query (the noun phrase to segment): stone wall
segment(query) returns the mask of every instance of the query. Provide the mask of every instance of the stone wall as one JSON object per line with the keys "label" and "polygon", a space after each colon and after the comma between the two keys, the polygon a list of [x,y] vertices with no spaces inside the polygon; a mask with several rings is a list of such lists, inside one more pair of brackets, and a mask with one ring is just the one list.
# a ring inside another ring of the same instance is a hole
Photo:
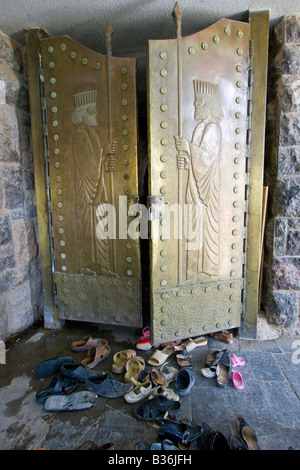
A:
{"label": "stone wall", "polygon": [[0,32],[0,339],[5,340],[32,325],[40,317],[42,310],[42,295],[37,236],[36,209],[30,127],[29,103],[26,70],[24,59],[24,49],[19,45]]}
{"label": "stone wall", "polygon": [[270,39],[270,61],[268,87],[266,150],[265,183],[269,188],[268,220],[267,218],[262,307],[269,321],[280,328],[286,334],[299,331],[300,266],[300,112],[300,15],[283,17],[275,27],[273,35]]}

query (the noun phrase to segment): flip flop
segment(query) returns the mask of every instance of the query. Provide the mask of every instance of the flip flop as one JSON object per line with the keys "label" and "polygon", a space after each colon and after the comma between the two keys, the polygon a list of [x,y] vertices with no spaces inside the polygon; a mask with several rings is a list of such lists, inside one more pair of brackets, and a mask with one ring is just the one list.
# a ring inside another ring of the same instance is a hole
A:
{"label": "flip flop", "polygon": [[112,371],[116,374],[120,374],[124,372],[126,368],[126,364],[130,358],[135,357],[136,357],[136,351],[129,349],[127,350],[123,350],[116,353],[113,357]]}
{"label": "flip flop", "polygon": [[127,362],[125,368],[126,368],[126,372],[124,376],[124,382],[130,382],[132,378],[137,379],[141,371],[144,370],[145,366],[145,362],[143,358],[139,356],[135,356],[137,357],[130,358]]}
{"label": "flip flop", "polygon": [[156,367],[161,365],[165,363],[169,356],[171,356],[175,351],[174,347],[170,344],[169,344],[162,350],[156,349],[156,350],[152,355],[148,361],[148,364],[153,366]]}
{"label": "flip flop", "polygon": [[194,339],[192,339],[190,338],[182,343],[182,344],[188,353],[192,351],[196,348],[198,347],[207,345],[207,340],[205,337],[201,336]]}
{"label": "flip flop", "polygon": [[260,448],[257,441],[257,437],[255,432],[249,425],[245,419],[239,416],[236,422],[237,428],[241,436],[243,443],[247,446],[249,450],[260,450]]}
{"label": "flip flop", "polygon": [[97,394],[87,391],[80,391],[74,393],[70,395],[54,395],[49,397],[46,401],[44,407],[45,411],[50,412],[77,411],[78,411],[90,408],[96,405],[98,397]]}
{"label": "flip flop", "polygon": [[78,381],[75,379],[67,377],[62,378],[60,377],[54,377],[47,388],[41,390],[36,393],[36,402],[39,404],[44,404],[49,397],[53,395],[68,395],[72,393],[77,389],[78,385]]}
{"label": "flip flop", "polygon": [[100,342],[91,347],[88,351],[88,354],[86,358],[81,361],[81,365],[82,365],[88,369],[90,369],[94,367],[99,363],[106,359],[109,356],[110,352],[110,348],[106,339],[101,339],[101,344]]}
{"label": "flip flop", "polygon": [[82,340],[72,342],[71,347],[72,351],[77,352],[90,349],[93,345],[94,346],[100,342],[101,342],[101,339],[95,339],[89,335],[86,336],[81,339]]}

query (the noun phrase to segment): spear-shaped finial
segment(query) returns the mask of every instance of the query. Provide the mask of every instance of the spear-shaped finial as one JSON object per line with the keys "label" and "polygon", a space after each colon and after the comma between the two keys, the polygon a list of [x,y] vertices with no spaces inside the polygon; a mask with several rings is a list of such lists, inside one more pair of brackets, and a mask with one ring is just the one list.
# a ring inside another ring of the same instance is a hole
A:
{"label": "spear-shaped finial", "polygon": [[106,45],[107,55],[110,55],[111,57],[111,39],[113,32],[113,30],[111,25],[108,21],[105,27],[104,32],[103,30],[106,40]]}
{"label": "spear-shaped finial", "polygon": [[181,37],[181,22],[182,14],[183,14],[177,1],[176,3],[172,14],[176,20],[177,30],[177,38]]}

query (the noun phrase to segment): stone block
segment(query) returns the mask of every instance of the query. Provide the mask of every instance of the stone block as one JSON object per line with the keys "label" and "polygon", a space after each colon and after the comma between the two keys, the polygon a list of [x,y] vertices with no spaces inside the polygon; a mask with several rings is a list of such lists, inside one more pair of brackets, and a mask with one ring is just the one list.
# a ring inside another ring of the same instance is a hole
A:
{"label": "stone block", "polygon": [[32,220],[19,220],[12,222],[12,227],[11,225],[14,246],[15,256],[15,260],[18,265],[26,262],[30,262],[37,254],[37,245],[35,235],[34,224]]}
{"label": "stone block", "polygon": [[300,257],[283,257],[281,258],[274,258],[271,270],[271,281],[273,290],[300,290]]}
{"label": "stone block", "polygon": [[2,245],[6,244],[12,240],[9,217],[8,215],[0,214],[0,245]]}
{"label": "stone block", "polygon": [[286,43],[291,44],[296,44],[300,45],[300,17],[299,13],[294,15],[286,15],[275,25],[274,30],[275,36],[278,43],[282,44]]}
{"label": "stone block", "polygon": [[4,33],[0,31],[0,56],[3,63],[8,67],[21,73],[22,73],[23,69],[23,56],[24,48],[20,45],[11,39]]}
{"label": "stone block", "polygon": [[9,290],[14,288],[18,283],[18,274],[15,269],[7,269],[7,270],[0,272],[0,294],[9,291]]}
{"label": "stone block", "polygon": [[19,286],[12,291],[6,294],[7,327],[8,334],[11,336],[31,326],[34,320],[35,309],[33,308],[31,300],[31,293],[29,281],[23,284],[24,285]]}
{"label": "stone block", "polygon": [[278,152],[278,175],[283,176],[290,175],[288,176],[296,175],[300,175],[300,145],[295,147],[279,147]]}
{"label": "stone block", "polygon": [[20,161],[21,159],[20,147],[19,128],[18,118],[14,107],[6,104],[5,105],[1,104],[0,107],[1,116],[0,127],[0,160],[7,161]]}
{"label": "stone block", "polygon": [[285,292],[271,291],[269,294],[268,311],[267,316],[270,321],[274,324],[278,326],[282,326],[286,328],[291,328],[296,327],[298,322],[299,308],[299,294],[296,292]]}
{"label": "stone block", "polygon": [[277,181],[276,185],[274,189],[274,194],[272,212],[279,217],[300,217],[300,177],[296,178],[282,178],[282,180]]}
{"label": "stone block", "polygon": [[273,251],[274,256],[284,256],[286,253],[286,244],[288,229],[288,222],[286,218],[280,217],[276,217],[274,221],[274,253]]}
{"label": "stone block", "polygon": [[13,168],[5,168],[2,173],[3,179],[4,203],[4,207],[7,209],[18,209],[23,207],[24,196],[22,184],[22,173],[20,168],[17,169]]}
{"label": "stone block", "polygon": [[9,104],[13,105],[16,109],[29,109],[29,101],[28,86],[27,81],[24,76],[13,70],[1,64],[0,67],[0,88],[1,104]]}
{"label": "stone block", "polygon": [[283,46],[282,57],[282,74],[294,75],[298,74],[300,65],[300,50],[299,46],[293,45]]}
{"label": "stone block", "polygon": [[289,229],[291,229],[300,230],[300,216],[299,218],[295,217],[297,218],[289,218],[288,221]]}
{"label": "stone block", "polygon": [[290,113],[288,114],[282,114],[280,118],[279,142],[279,146],[295,146],[300,145],[300,116],[295,113]]}
{"label": "stone block", "polygon": [[299,112],[300,106],[300,75],[290,75],[288,76],[282,76],[282,93],[281,100],[282,112],[286,113],[289,112]]}
{"label": "stone block", "polygon": [[13,245],[12,243],[8,243],[4,245],[0,245],[0,271],[4,271],[6,269],[13,268],[15,267],[15,263]]}
{"label": "stone block", "polygon": [[288,255],[295,256],[299,256],[300,258],[300,230],[291,230],[288,232],[287,243],[286,254]]}

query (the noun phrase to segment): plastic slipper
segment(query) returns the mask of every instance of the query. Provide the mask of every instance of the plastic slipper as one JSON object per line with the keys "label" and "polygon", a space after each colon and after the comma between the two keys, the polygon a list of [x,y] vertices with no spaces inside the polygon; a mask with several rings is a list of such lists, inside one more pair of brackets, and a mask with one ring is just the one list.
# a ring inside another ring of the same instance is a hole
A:
{"label": "plastic slipper", "polygon": [[202,346],[207,345],[207,340],[205,337],[201,336],[194,339],[192,339],[190,338],[182,343],[182,344],[188,353],[192,351],[196,348]]}
{"label": "plastic slipper", "polygon": [[36,402],[39,404],[44,404],[49,397],[53,395],[68,395],[72,393],[77,389],[78,385],[78,380],[71,378],[66,377],[64,378],[58,377],[54,377],[47,388],[41,390],[36,393]]}
{"label": "plastic slipper", "polygon": [[183,350],[181,351],[176,352],[176,357],[177,363],[180,367],[185,368],[192,368],[191,358],[192,356],[187,354],[187,350]]}
{"label": "plastic slipper", "polygon": [[137,379],[141,371],[144,370],[145,366],[145,362],[143,358],[139,356],[137,356],[128,360],[125,367],[126,367],[126,372],[124,376],[124,381],[126,382],[130,382],[132,378]]}
{"label": "plastic slipper", "polygon": [[136,348],[140,350],[148,350],[152,348],[151,341],[150,337],[151,337],[150,331],[151,331],[149,326],[146,326],[142,331],[142,335],[139,339],[136,345]]}
{"label": "plastic slipper", "polygon": [[98,397],[97,394],[87,391],[80,391],[74,393],[70,395],[54,395],[48,398],[45,403],[44,407],[45,411],[50,412],[77,411],[78,411],[90,408],[96,405]]}
{"label": "plastic slipper", "polygon": [[249,450],[260,450],[260,448],[257,441],[257,437],[255,432],[249,425],[244,418],[240,417],[238,417],[236,424],[242,440],[244,444],[248,447]]}
{"label": "plastic slipper", "polygon": [[101,344],[100,342],[93,346],[88,350],[88,354],[86,358],[81,361],[81,365],[82,365],[88,369],[90,369],[94,367],[99,363],[106,359],[109,356],[110,352],[110,348],[107,341],[103,339],[101,339]]}
{"label": "plastic slipper", "polygon": [[170,344],[167,346],[162,350],[157,349],[152,355],[148,361],[148,365],[149,364],[155,367],[159,366],[165,363],[169,356],[173,354],[175,351],[174,347]]}
{"label": "plastic slipper", "polygon": [[235,371],[232,371],[230,377],[233,383],[234,388],[239,389],[239,390],[244,388],[244,384],[242,376],[239,372]]}
{"label": "plastic slipper", "polygon": [[175,437],[183,443],[187,443],[192,441],[200,437],[203,432],[203,428],[201,424],[198,424],[194,426],[183,422],[178,422],[170,419],[162,418],[157,418],[156,423],[162,428],[158,432],[159,435],[163,435]]}
{"label": "plastic slipper", "polygon": [[245,364],[245,360],[243,358],[239,357],[238,358],[235,354],[231,354],[230,358],[231,358],[232,363],[232,367],[240,366],[244,366]]}
{"label": "plastic slipper", "polygon": [[140,420],[146,422],[155,423],[157,418],[164,417],[167,412],[177,415],[181,412],[181,405],[179,401],[175,401],[169,400],[163,396],[159,396],[152,399],[145,401],[134,406],[133,411],[135,417]]}
{"label": "plastic slipper", "polygon": [[116,374],[120,374],[124,372],[126,367],[126,364],[129,359],[136,356],[136,351],[129,349],[127,350],[123,350],[116,353],[113,357],[112,371]]}
{"label": "plastic slipper", "polygon": [[228,344],[232,344],[233,342],[233,334],[231,333],[227,330],[223,330],[223,331],[212,333],[210,335],[212,338],[223,342]]}
{"label": "plastic slipper", "polygon": [[66,357],[55,357],[42,362],[36,367],[35,372],[35,376],[38,378],[45,378],[55,374],[56,373],[60,372],[60,367],[61,369],[62,364],[74,364],[74,360],[72,357],[68,356]]}
{"label": "plastic slipper", "polygon": [[88,336],[83,337],[81,340],[72,342],[71,347],[72,351],[77,352],[78,352],[90,349],[93,345],[94,346],[100,342],[101,345],[101,339],[95,339],[88,335]]}

